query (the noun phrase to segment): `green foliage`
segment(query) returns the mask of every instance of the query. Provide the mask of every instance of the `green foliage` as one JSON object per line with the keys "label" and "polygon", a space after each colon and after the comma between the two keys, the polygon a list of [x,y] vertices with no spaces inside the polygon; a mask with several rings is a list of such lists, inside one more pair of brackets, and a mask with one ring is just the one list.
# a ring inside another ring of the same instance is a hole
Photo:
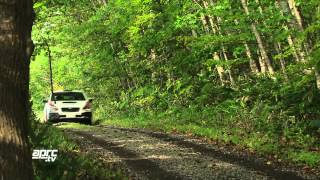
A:
{"label": "green foliage", "polygon": [[[35,111],[40,112],[42,108],[42,101],[49,93],[48,63],[48,47],[50,47],[53,60],[53,69],[55,89],[82,89],[95,99],[95,118],[101,121],[117,116],[123,116],[133,118],[113,122],[128,126],[151,127],[169,130],[176,128],[182,132],[192,132],[198,135],[242,145],[266,153],[280,152],[286,154],[283,149],[290,148],[297,153],[308,151],[308,147],[319,147],[319,127],[312,124],[320,118],[320,101],[319,90],[316,86],[315,70],[320,69],[319,30],[320,10],[318,0],[298,0],[297,7],[303,20],[303,29],[299,26],[289,9],[279,9],[273,1],[264,0],[252,1],[248,4],[249,16],[244,11],[241,2],[228,0],[216,1],[214,5],[205,6],[197,1],[166,0],[162,1],[138,0],[131,1],[119,0],[109,0],[106,5],[100,1],[91,1],[39,0],[35,5],[37,19],[33,33],[33,38],[37,46],[35,59],[31,66],[31,79],[30,90]],[[275,71],[274,75],[262,72],[256,73],[250,67],[250,63],[255,62],[261,72],[261,50],[252,31],[253,23],[260,35],[267,54]],[[290,36],[293,40],[293,45],[289,43]],[[300,162],[308,156],[301,156]],[[213,22],[210,27],[210,17]]]}
{"label": "green foliage", "polygon": [[318,165],[320,161],[320,157],[318,153],[314,152],[292,152],[294,153],[290,154],[290,158],[291,156],[293,160],[300,163],[301,164],[306,163],[312,166],[316,166]]}
{"label": "green foliage", "polygon": [[[48,94],[48,72],[46,68],[46,49],[42,47],[46,42],[51,48],[53,59],[55,89],[84,89],[94,98],[99,106],[96,110],[102,114],[115,113],[120,110],[138,111],[142,108],[166,110],[169,106],[184,106],[195,105],[206,106],[216,104],[225,100],[235,98],[253,102],[267,99],[282,106],[283,110],[290,109],[293,115],[303,116],[308,113],[318,116],[315,104],[318,91],[313,84],[314,80],[313,76],[302,74],[303,70],[317,63],[317,48],[313,51],[310,63],[305,65],[290,63],[293,56],[292,48],[286,46],[289,50],[282,53],[274,54],[275,59],[285,58],[290,65],[286,69],[291,81],[286,81],[283,74],[279,73],[277,82],[265,76],[243,75],[245,64],[249,61],[244,57],[245,49],[242,42],[255,43],[250,29],[250,21],[255,20],[261,22],[258,27],[262,34],[271,37],[267,40],[272,44],[276,41],[286,41],[288,34],[300,36],[303,44],[304,35],[296,31],[291,32],[280,27],[294,17],[288,16],[282,16],[279,10],[274,5],[267,1],[259,2],[270,9],[264,9],[264,14],[259,13],[259,4],[250,3],[251,20],[241,11],[241,4],[224,1],[219,2],[214,6],[210,6],[206,9],[199,5],[195,5],[193,1],[163,1],[159,2],[145,1],[128,1],[116,0],[108,1],[107,5],[96,5],[89,1],[84,0],[80,3],[59,1],[40,1],[35,4],[38,19],[34,28],[33,38],[37,45],[38,56],[32,66],[31,92],[33,96],[36,110],[39,111],[41,106],[38,102]],[[205,34],[200,20],[202,14],[223,17],[221,24],[220,34]],[[215,67],[217,65],[233,70],[237,77],[237,87],[223,86],[219,83]],[[221,48],[222,43],[230,52],[230,61],[220,61],[212,58],[212,52]],[[317,15],[309,17],[314,19],[306,31],[310,37],[317,33]],[[306,9],[314,9],[317,3],[300,2],[300,6]],[[254,46],[250,45],[253,56],[257,57]],[[279,65],[279,61],[274,61],[276,69]],[[104,113],[104,108],[111,112]],[[272,91],[265,92],[266,88]],[[197,34],[195,37],[192,31]],[[297,98],[300,103],[296,103]]]}

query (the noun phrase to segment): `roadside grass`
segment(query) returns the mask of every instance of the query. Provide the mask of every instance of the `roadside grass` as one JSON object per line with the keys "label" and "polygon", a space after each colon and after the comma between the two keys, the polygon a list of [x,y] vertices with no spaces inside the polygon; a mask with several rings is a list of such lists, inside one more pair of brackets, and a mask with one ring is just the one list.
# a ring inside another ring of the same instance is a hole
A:
{"label": "roadside grass", "polygon": [[141,112],[134,115],[119,115],[100,122],[103,125],[109,125],[130,128],[142,128],[162,131],[170,133],[177,132],[205,138],[211,140],[226,144],[231,144],[265,156],[270,157],[279,162],[285,161],[299,165],[308,166],[314,168],[320,166],[320,140],[319,136],[306,133],[310,128],[303,123],[294,122],[290,117],[278,115],[279,116],[266,116],[258,112],[250,112],[245,109],[238,108],[232,109],[237,112],[225,112],[219,111],[219,107],[205,109],[199,110],[195,108],[188,108],[176,110],[174,109],[170,111],[160,113],[150,112]]}
{"label": "roadside grass", "polygon": [[[57,159],[53,162],[49,163],[42,160],[33,160],[34,173],[36,178],[34,179],[43,180],[48,180],[63,179],[67,180],[72,179],[128,179],[122,175],[121,171],[110,166],[102,162],[92,155],[88,155],[80,152],[80,150],[78,146],[67,138],[61,130],[51,125],[34,122],[33,125],[33,133],[31,139],[33,149],[50,149],[48,150],[57,149],[58,151],[58,155]],[[79,128],[85,128],[80,126],[73,124],[69,126],[72,126]]]}

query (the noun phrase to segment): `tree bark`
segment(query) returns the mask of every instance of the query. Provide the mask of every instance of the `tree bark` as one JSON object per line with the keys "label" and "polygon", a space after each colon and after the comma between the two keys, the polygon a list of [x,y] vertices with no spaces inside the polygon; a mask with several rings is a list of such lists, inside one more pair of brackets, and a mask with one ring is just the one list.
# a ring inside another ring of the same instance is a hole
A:
{"label": "tree bark", "polygon": [[[211,27],[212,32],[215,34],[216,34],[216,30],[215,29],[210,21],[212,21],[211,17],[210,19],[209,17],[209,23],[206,19],[205,15],[202,12],[201,15],[200,13],[201,17],[202,24],[204,28],[206,34],[209,34],[210,32],[210,28]],[[220,80],[222,85],[224,86],[225,84],[224,76],[225,72],[224,68],[222,66],[216,65],[216,67],[219,77]],[[218,53],[219,52],[214,52],[212,55],[214,60],[221,61],[221,59]],[[201,6],[196,0],[193,1]],[[209,24],[210,26],[209,28]]]}
{"label": "tree bark", "polygon": [[[303,20],[301,15],[296,5],[296,4],[295,0],[288,0],[288,3],[291,10],[291,12],[294,16],[296,20],[296,24],[298,25],[298,28],[302,33],[304,30]],[[314,70],[314,74],[316,79],[316,84],[319,91],[320,89],[320,74],[319,70],[315,65],[312,69]],[[305,42],[304,44],[303,42],[303,46],[305,50],[305,54],[307,57],[310,53],[311,47],[310,49],[310,44],[307,43],[309,42]],[[303,61],[304,62],[306,62],[305,58]]]}
{"label": "tree bark", "polygon": [[[286,70],[286,63],[284,59],[282,58],[284,57],[281,57],[279,58],[282,72],[285,77],[286,80],[288,80],[288,76]],[[277,54],[282,54],[281,50],[282,48],[281,49],[281,44],[282,43],[278,42],[274,44],[275,48],[277,52]]]}
{"label": "tree bark", "polygon": [[[229,69],[228,69],[225,71],[223,67],[221,66],[217,66],[218,73],[221,81],[223,85],[224,85],[226,81],[224,77],[225,77],[225,72],[229,73],[228,74],[229,78],[231,84],[234,85],[235,83],[233,76],[231,71],[233,70]],[[208,15],[208,20],[207,24],[209,24],[212,32],[213,32],[214,35],[217,35],[222,36],[221,31],[218,25],[215,26],[214,19],[211,15]],[[219,53],[215,53],[214,57],[215,59],[219,58],[219,60],[222,60],[224,58],[225,61],[228,61],[229,59],[226,53],[226,51],[224,46],[222,43],[221,47],[221,51],[222,55],[221,57],[217,54]],[[208,9],[209,7],[209,5],[207,1],[203,0],[202,3],[205,9]],[[210,4],[213,5],[213,3],[214,2],[210,1]],[[218,17],[217,16],[217,21],[219,21]]]}
{"label": "tree bark", "polygon": [[[235,81],[233,77],[232,69],[230,68],[231,67],[227,68],[227,73],[228,71],[229,78],[231,85],[235,85]],[[227,51],[224,45],[222,44],[221,46],[224,59],[226,60],[224,61],[229,61],[229,58],[227,54]],[[221,18],[217,17],[217,25],[216,25],[217,27],[216,28],[218,32],[218,33],[222,38],[223,36],[221,32],[221,27],[219,27],[219,23],[221,23]]]}
{"label": "tree bark", "polygon": [[266,64],[259,50],[257,50],[258,59],[260,66],[261,73],[264,74],[267,72],[267,68],[268,69]]}
{"label": "tree bark", "polygon": [[249,46],[247,42],[245,42],[244,45],[246,49],[246,54],[249,59],[249,62],[251,70],[253,73],[258,74],[259,72],[259,70],[255,60],[254,60]]}
{"label": "tree bark", "polygon": [[201,19],[204,30],[208,35],[210,32],[209,27],[204,15],[202,13],[201,15]]}
{"label": "tree bark", "polygon": [[292,13],[296,19],[297,24],[301,31],[303,30],[303,23],[301,15],[297,7],[296,6],[295,0],[288,0],[288,3]]}
{"label": "tree bark", "polygon": [[107,0],[100,0],[100,2],[102,5],[106,5],[107,4]]}
{"label": "tree bark", "polygon": [[318,68],[315,68],[315,72],[316,80],[317,89],[320,90],[320,73]]}
{"label": "tree bark", "polygon": [[[294,25],[295,23],[296,28],[302,32],[304,31],[303,19],[300,13],[300,12],[297,7],[296,4],[295,0],[288,0],[288,4],[290,8],[291,12],[291,13],[295,18]],[[309,42],[304,42],[302,45],[305,51],[301,50],[301,57],[303,58],[302,61],[305,62],[307,62],[306,61],[305,57],[309,55],[311,49],[309,44],[307,43]]]}
{"label": "tree bark", "polygon": [[[304,56],[305,58],[304,52],[300,49],[302,48],[296,48],[294,44],[294,38],[289,34],[287,38],[288,43],[290,48],[291,48],[293,52],[293,56],[294,56],[297,62],[304,61]],[[280,13],[284,16],[286,16],[289,11],[289,7],[286,1],[287,0],[276,0],[275,3],[276,7],[279,9]],[[288,25],[287,24],[283,24],[283,28],[288,31],[289,29]]]}
{"label": "tree bark", "polygon": [[28,114],[29,110],[29,91],[29,68],[30,58],[33,51],[33,45],[31,39],[31,31],[33,19],[34,16],[32,7],[33,5],[31,0],[0,0],[0,179],[13,179],[17,180],[22,179],[26,180],[33,179],[33,174],[30,148],[28,140],[28,131],[30,130]]}
{"label": "tree bark", "polygon": [[[258,31],[256,26],[255,23],[251,23],[251,27],[253,34],[254,34],[257,41],[260,52],[262,57],[262,62],[263,60],[266,66],[266,70],[268,70],[271,75],[274,74],[274,70],[272,66],[272,64],[270,58],[269,58],[263,42],[260,33]],[[241,0],[241,2],[246,14],[249,15],[250,15],[249,9],[247,4],[247,0]],[[261,72],[263,72],[264,67],[264,64],[261,64]]]}
{"label": "tree bark", "polygon": [[[252,72],[252,73],[256,74],[260,73],[259,72],[258,66],[256,62],[253,58],[253,56],[251,52],[250,48],[247,42],[242,43],[244,44],[246,50],[246,54],[249,59],[250,68]],[[234,20],[235,24],[238,25],[239,25],[239,24],[238,20]]]}

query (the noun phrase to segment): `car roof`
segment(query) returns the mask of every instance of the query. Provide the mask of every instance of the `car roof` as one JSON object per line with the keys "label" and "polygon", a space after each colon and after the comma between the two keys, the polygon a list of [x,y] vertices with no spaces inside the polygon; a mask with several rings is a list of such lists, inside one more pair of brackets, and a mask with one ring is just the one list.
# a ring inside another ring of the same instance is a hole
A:
{"label": "car roof", "polygon": [[53,93],[57,93],[68,92],[74,92],[85,93],[83,91],[79,90],[56,90],[58,91],[54,91]]}

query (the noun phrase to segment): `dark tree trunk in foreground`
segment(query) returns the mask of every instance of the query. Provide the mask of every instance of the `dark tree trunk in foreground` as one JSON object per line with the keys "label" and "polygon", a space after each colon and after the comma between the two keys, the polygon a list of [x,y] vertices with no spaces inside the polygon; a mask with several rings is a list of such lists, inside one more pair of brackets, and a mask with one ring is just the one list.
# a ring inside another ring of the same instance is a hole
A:
{"label": "dark tree trunk in foreground", "polygon": [[0,179],[26,179],[24,180],[33,179],[33,174],[31,156],[29,148],[28,137],[29,124],[28,119],[28,111],[29,107],[28,102],[29,70],[29,60],[33,49],[33,45],[31,39],[31,30],[33,19],[32,0],[0,0]]}

